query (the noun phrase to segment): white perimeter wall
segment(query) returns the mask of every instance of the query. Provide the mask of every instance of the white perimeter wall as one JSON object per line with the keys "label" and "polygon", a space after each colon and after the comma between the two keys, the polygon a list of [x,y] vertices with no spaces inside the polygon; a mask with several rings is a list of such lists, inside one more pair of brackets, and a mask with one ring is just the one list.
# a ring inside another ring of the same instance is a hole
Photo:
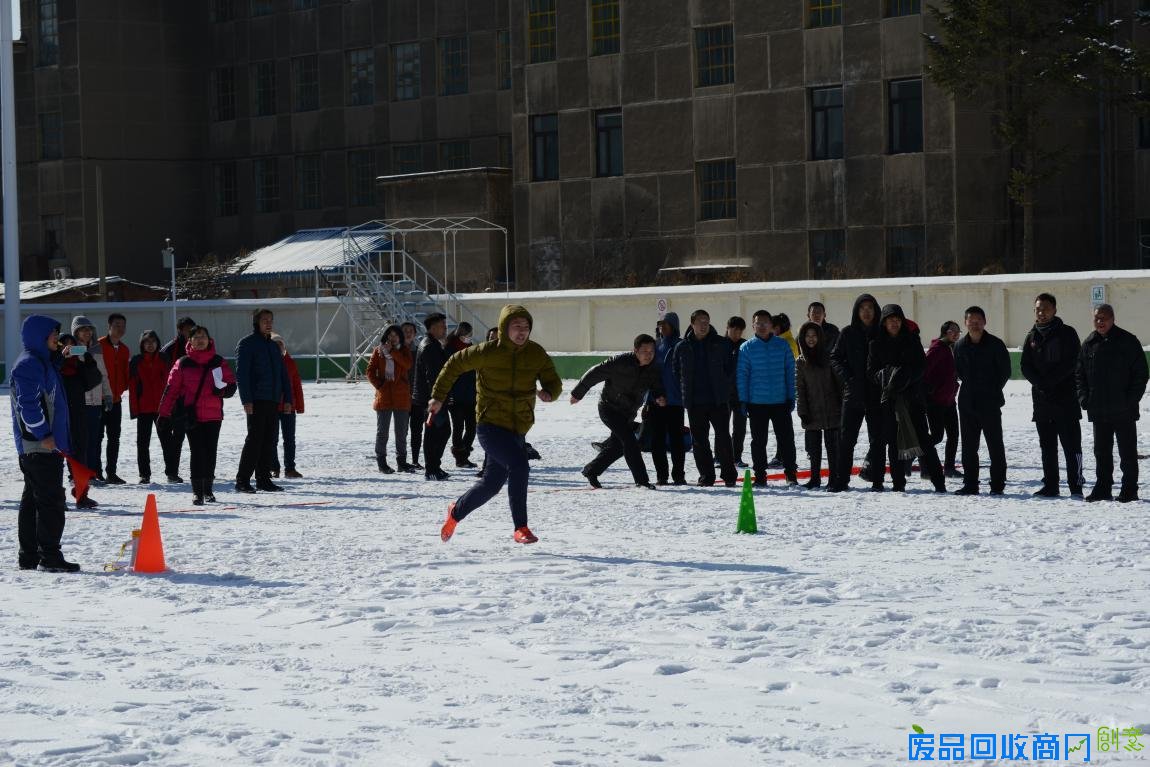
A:
{"label": "white perimeter wall", "polygon": [[[668,310],[678,312],[684,328],[693,309],[706,309],[720,329],[731,314],[749,318],[756,309],[788,313],[797,332],[810,301],[821,300],[827,307],[830,320],[841,326],[848,322],[854,299],[862,292],[871,292],[881,304],[896,302],[922,326],[924,341],[937,335],[940,324],[949,318],[961,322],[964,308],[979,304],[987,313],[989,330],[1017,349],[1033,324],[1033,298],[1039,292],[1052,292],[1059,301],[1059,314],[1084,337],[1090,330],[1093,287],[1102,286],[1107,301],[1116,307],[1118,323],[1150,343],[1150,270],[1046,274],[761,283],[575,291],[468,294],[460,298],[477,316],[494,326],[502,306],[509,302],[526,305],[535,318],[533,338],[554,352],[609,352],[629,349],[635,334],[654,331],[659,299],[665,300]],[[315,299],[271,299],[267,300],[190,301],[177,304],[179,316],[188,315],[211,330],[220,352],[231,357],[237,340],[250,332],[252,310],[265,305],[275,311],[277,331],[284,335],[294,356],[302,357],[316,353]],[[142,331],[155,328],[166,341],[174,335],[170,302],[133,302],[109,304],[29,304],[22,306],[22,316],[37,313],[56,317],[67,330],[74,314],[87,314],[103,335],[108,313],[116,310],[128,317],[128,338],[133,349]],[[337,356],[348,353],[348,321],[334,298],[319,300],[320,335],[335,317],[324,343],[324,352]]]}

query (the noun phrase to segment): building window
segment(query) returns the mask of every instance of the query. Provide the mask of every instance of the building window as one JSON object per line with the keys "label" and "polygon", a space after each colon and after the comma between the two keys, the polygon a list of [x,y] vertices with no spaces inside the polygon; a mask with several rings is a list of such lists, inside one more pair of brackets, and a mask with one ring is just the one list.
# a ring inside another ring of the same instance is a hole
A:
{"label": "building window", "polygon": [[212,120],[217,121],[235,120],[236,115],[235,72],[234,67],[221,67],[213,70],[211,74],[212,104]]}
{"label": "building window", "polygon": [[318,110],[319,104],[318,58],[315,54],[292,59],[293,96],[294,110],[299,112]]}
{"label": "building window", "polygon": [[715,26],[695,29],[696,69],[696,87],[704,87],[734,82],[734,50],[732,25],[724,24]]}
{"label": "building window", "polygon": [[313,9],[318,6],[318,0],[293,0],[292,5],[292,10],[304,10]]}
{"label": "building window", "polygon": [[841,86],[811,90],[811,156],[813,160],[843,158],[843,103]]}
{"label": "building window", "polygon": [[362,207],[375,205],[375,156],[373,150],[357,150],[349,152],[347,157],[348,163],[349,197],[352,206]]}
{"label": "building window", "polygon": [[267,213],[279,210],[279,185],[278,162],[275,158],[258,158],[253,161],[255,197],[255,209],[257,213]]}
{"label": "building window", "polygon": [[38,31],[38,66],[48,66],[58,64],[59,50],[57,0],[39,0],[37,25]]}
{"label": "building window", "polygon": [[41,217],[42,243],[42,256],[48,260],[65,258],[65,254],[63,249],[64,243],[65,227],[63,215],[47,215]]}
{"label": "building window", "polygon": [[592,55],[601,55],[618,53],[620,49],[620,17],[619,0],[590,0]]}
{"label": "building window", "polygon": [[499,135],[499,159],[503,166],[511,169],[513,161],[513,145],[510,135]]}
{"label": "building window", "polygon": [[889,110],[888,114],[889,150],[890,154],[917,152],[923,152],[922,79],[894,80],[889,83]]}
{"label": "building window", "polygon": [[696,169],[697,191],[699,202],[700,220],[730,219],[736,217],[736,179],[735,160],[730,158],[697,163]]}
{"label": "building window", "polygon": [[913,15],[921,13],[921,0],[886,0],[886,16],[893,17]]}
{"label": "building window", "polygon": [[834,230],[818,230],[809,232],[810,268],[810,274],[812,279],[826,279],[841,278],[845,276],[846,259],[845,246],[845,230],[838,229]]}
{"label": "building window", "polygon": [[254,115],[259,116],[275,115],[276,111],[276,65],[274,61],[265,61],[253,64]]}
{"label": "building window", "polygon": [[558,123],[558,118],[556,114],[534,116],[531,123],[532,145],[532,181],[538,181],[558,179],[559,142]]}
{"label": "building window", "polygon": [[273,0],[252,0],[251,5],[251,15],[254,17],[269,15],[274,13],[274,5]]}
{"label": "building window", "polygon": [[510,30],[498,30],[496,41],[496,50],[498,89],[502,90],[511,89],[512,72],[510,42]]}
{"label": "building window", "polygon": [[238,190],[236,164],[232,162],[228,162],[215,165],[214,181],[216,201],[216,215],[221,217],[238,215]]}
{"label": "building window", "polygon": [[453,142],[445,142],[440,145],[440,167],[444,170],[464,169],[471,167],[470,145],[468,141],[455,141]]}
{"label": "building window", "polygon": [[601,111],[596,113],[597,155],[597,176],[618,176],[623,175],[622,113],[619,109]]}
{"label": "building window", "polygon": [[419,43],[407,43],[392,46],[394,77],[395,75],[394,94],[395,100],[403,100],[418,99],[420,95],[420,82],[421,72]]}
{"label": "building window", "polygon": [[374,103],[375,97],[374,51],[369,48],[347,51],[347,65],[349,81],[348,106],[370,105]]}
{"label": "building window", "polygon": [[60,112],[40,113],[39,118],[40,159],[47,160],[60,159],[62,155],[62,118]]}
{"label": "building window", "polygon": [[316,155],[304,155],[296,157],[296,208],[304,210],[320,209],[321,205],[321,184],[320,157]]}
{"label": "building window", "polygon": [[393,173],[400,174],[417,173],[423,171],[422,150],[420,145],[400,145],[392,147]]}
{"label": "building window", "polygon": [[891,227],[887,229],[887,247],[888,275],[893,276],[918,276],[924,260],[925,230],[923,226],[908,226],[904,227]]}
{"label": "building window", "polygon": [[529,63],[537,63],[554,61],[556,57],[556,0],[528,0]]}
{"label": "building window", "polygon": [[841,0],[808,0],[808,28],[832,26],[841,24]]}
{"label": "building window", "polygon": [[212,22],[224,22],[234,20],[235,16],[235,0],[212,0],[209,15]]}
{"label": "building window", "polygon": [[439,40],[440,62],[440,95],[446,95],[467,94],[468,88],[469,50],[467,36],[444,38]]}

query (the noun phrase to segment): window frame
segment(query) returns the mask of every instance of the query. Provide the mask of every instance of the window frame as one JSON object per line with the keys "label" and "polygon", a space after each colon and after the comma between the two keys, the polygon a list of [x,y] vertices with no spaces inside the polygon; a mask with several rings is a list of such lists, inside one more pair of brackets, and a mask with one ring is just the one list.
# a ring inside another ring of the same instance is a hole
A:
{"label": "window frame", "polygon": [[[621,107],[595,111],[596,151],[596,177],[616,177],[624,175],[623,132],[623,112]],[[618,117],[616,125],[604,124],[608,119]]]}
{"label": "window frame", "polygon": [[[347,151],[348,202],[350,207],[375,207],[377,203],[375,176],[376,159],[374,150],[368,149],[359,149]],[[363,158],[367,158],[367,162],[357,162]]]}
{"label": "window frame", "polygon": [[621,52],[621,27],[620,4],[619,0],[588,0],[590,56],[613,55]]}
{"label": "window frame", "polygon": [[57,0],[38,0],[36,7],[37,51],[37,67],[57,66],[59,62],[59,5]]}
{"label": "window frame", "polygon": [[735,49],[733,27],[731,22],[694,28],[695,88],[713,87],[730,84],[735,81]]}
{"label": "window frame", "polygon": [[319,62],[317,54],[308,54],[291,58],[292,99],[292,111],[301,113],[315,111],[320,108]]}
{"label": "window frame", "polygon": [[437,42],[439,69],[439,96],[463,95],[469,93],[470,57],[469,38],[465,35],[439,38]]}
{"label": "window frame", "polygon": [[555,61],[557,56],[557,0],[527,0],[527,59],[529,64],[543,63]]}
{"label": "window frame", "polygon": [[[323,208],[322,189],[322,159],[319,153],[309,153],[295,156],[295,210],[319,210]],[[314,169],[314,180],[308,177]]]}
{"label": "window frame", "polygon": [[510,29],[499,29],[496,34],[496,46],[497,90],[509,90],[512,86],[512,69]]}
{"label": "window frame", "polygon": [[807,28],[821,28],[841,25],[842,0],[807,0]]}
{"label": "window frame", "polygon": [[37,117],[37,137],[38,149],[37,156],[39,160],[46,161],[63,159],[63,127],[62,112],[58,111],[40,112]]}
{"label": "window frame", "polygon": [[[695,166],[697,215],[699,221],[731,220],[737,218],[737,168],[735,158],[729,157],[696,162]],[[721,170],[719,174],[714,173]]]}
{"label": "window frame", "polygon": [[[254,117],[271,116],[277,114],[277,68],[275,60],[253,62],[251,66],[252,82],[252,113]],[[265,74],[270,76],[265,78]]]}
{"label": "window frame", "polygon": [[[909,225],[907,226],[892,226],[886,227],[885,238],[886,249],[887,275],[891,277],[921,276],[923,267],[925,263],[926,247],[925,225]],[[901,254],[911,247],[915,247],[914,268],[909,274],[905,269],[896,268],[904,265],[905,259]],[[900,242],[906,235],[914,235],[918,242]]]}
{"label": "window frame", "polygon": [[[392,100],[397,101],[417,100],[421,98],[422,56],[422,50],[419,41],[412,42],[396,43],[391,45],[392,81]],[[401,60],[401,55],[406,52],[413,52],[414,56]]]}
{"label": "window frame", "polygon": [[214,164],[213,183],[215,198],[215,217],[230,217],[238,215],[239,211],[238,176],[236,161],[226,161]]}
{"label": "window frame", "polygon": [[258,157],[253,159],[253,184],[255,213],[262,214],[279,212],[280,207],[280,192],[278,159],[274,157]]}
{"label": "window frame", "polygon": [[399,175],[424,172],[424,163],[422,145],[418,144],[392,144],[392,172]]}
{"label": "window frame", "polygon": [[892,18],[921,14],[921,0],[885,0],[885,18]]}
{"label": "window frame", "polygon": [[[808,250],[810,262],[809,271],[810,279],[827,279],[842,278],[842,274],[836,275],[833,271],[836,266],[845,266],[847,262],[846,245],[846,230],[841,228],[835,229],[817,229],[808,231]],[[819,253],[832,255],[822,257],[823,265],[819,266]],[[816,240],[827,240],[822,242]]]}
{"label": "window frame", "polygon": [[252,18],[263,17],[275,14],[275,5],[274,0],[251,0],[250,5],[250,14]]}
{"label": "window frame", "polygon": [[439,148],[440,170],[460,170],[472,167],[471,160],[471,148],[470,141],[464,139],[451,141],[441,142]]}
{"label": "window frame", "polygon": [[209,9],[209,20],[215,23],[221,23],[235,20],[236,16],[235,0],[212,0]]}
{"label": "window frame", "polygon": [[[809,88],[808,102],[810,113],[810,160],[815,161],[842,159],[845,155],[843,89],[842,85]],[[838,92],[837,104],[818,104],[818,95]],[[838,115],[837,126],[837,138],[838,154],[833,151],[835,137],[831,117],[836,111]],[[820,136],[825,137],[825,146],[820,152]]]}
{"label": "window frame", "polygon": [[210,77],[211,81],[211,117],[213,122],[225,122],[237,119],[236,89],[235,85],[236,75],[234,66],[213,67]]}
{"label": "window frame", "polygon": [[531,145],[531,182],[559,180],[559,122],[557,113],[545,113],[531,116],[530,123]]}
{"label": "window frame", "polygon": [[[887,147],[888,154],[920,153],[924,151],[924,132],[923,85],[922,78],[902,78],[887,81],[887,130],[888,134]],[[912,132],[908,137],[903,130],[913,123],[913,114],[908,118],[906,112],[907,106],[917,103],[917,137]],[[917,98],[903,96],[896,98],[895,92],[898,87],[918,83]]]}
{"label": "window frame", "polygon": [[[363,47],[345,51],[345,71],[348,77],[346,98],[348,107],[363,106],[370,106],[375,104],[375,64],[374,49],[370,47]],[[359,62],[356,58],[363,58]]]}

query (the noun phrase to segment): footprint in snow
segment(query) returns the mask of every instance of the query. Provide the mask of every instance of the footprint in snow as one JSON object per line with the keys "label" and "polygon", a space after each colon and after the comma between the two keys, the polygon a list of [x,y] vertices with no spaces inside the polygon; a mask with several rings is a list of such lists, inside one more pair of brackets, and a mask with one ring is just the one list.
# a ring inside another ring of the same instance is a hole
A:
{"label": "footprint in snow", "polygon": [[654,673],[657,675],[676,675],[685,673],[691,671],[691,667],[679,664],[664,664],[657,667]]}

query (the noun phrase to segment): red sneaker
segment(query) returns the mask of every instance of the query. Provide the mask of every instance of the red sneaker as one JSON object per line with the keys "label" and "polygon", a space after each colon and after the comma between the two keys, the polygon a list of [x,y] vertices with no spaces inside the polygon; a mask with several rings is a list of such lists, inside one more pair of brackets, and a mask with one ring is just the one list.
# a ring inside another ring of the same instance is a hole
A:
{"label": "red sneaker", "polygon": [[513,538],[515,542],[523,544],[529,544],[537,542],[539,540],[526,525],[515,530]]}
{"label": "red sneaker", "polygon": [[453,513],[456,503],[452,501],[449,505],[446,518],[441,529],[441,538],[443,542],[447,542],[452,536],[458,523],[453,517]]}

